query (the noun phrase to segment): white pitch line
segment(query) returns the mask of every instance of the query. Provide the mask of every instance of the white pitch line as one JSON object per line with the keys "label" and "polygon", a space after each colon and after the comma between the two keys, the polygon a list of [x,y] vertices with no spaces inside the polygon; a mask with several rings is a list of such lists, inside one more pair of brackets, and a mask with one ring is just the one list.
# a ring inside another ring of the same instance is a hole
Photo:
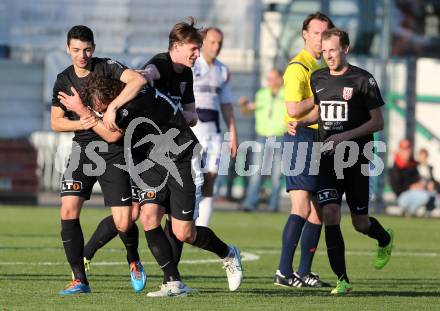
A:
{"label": "white pitch line", "polygon": [[[404,257],[440,257],[440,253],[434,252],[415,252],[397,251],[393,251],[391,256]],[[376,252],[373,250],[369,251],[345,251],[345,254],[351,256],[366,256],[374,254]],[[264,254],[280,254],[280,251],[274,250],[253,250],[254,253],[263,255]],[[326,251],[317,251],[316,254],[323,255],[327,255]]]}
{"label": "white pitch line", "polygon": [[[36,266],[57,266],[66,265],[66,262],[0,262],[0,265],[9,266],[19,265]],[[221,259],[200,259],[198,260],[181,260],[179,264],[199,264],[218,263],[222,261]],[[260,256],[252,253],[246,252],[241,252],[241,261],[255,261],[260,259]],[[127,265],[127,262],[114,262],[99,261],[91,263],[94,266],[108,266]],[[149,261],[147,262],[141,262],[145,265],[157,265],[156,262]]]}
{"label": "white pitch line", "polygon": [[[274,250],[252,250],[252,253],[248,252],[242,252],[242,261],[255,261],[260,259],[260,255],[279,255],[280,251]],[[440,257],[440,253],[434,252],[414,252],[398,251],[394,251],[392,254],[393,257],[423,257],[427,258]],[[47,266],[66,265],[66,262],[0,262],[0,266],[28,265],[29,266]],[[179,263],[186,264],[202,264],[217,263],[222,261],[219,259],[200,259],[196,260],[183,260]],[[346,255],[351,256],[368,256],[374,254],[374,251],[345,251]],[[98,261],[93,263],[93,265],[98,266],[107,266],[126,265],[126,262],[112,262]],[[158,263],[150,261],[151,262],[143,262],[143,264],[148,265],[155,265]],[[317,254],[322,255],[326,255],[326,251],[318,251]]]}

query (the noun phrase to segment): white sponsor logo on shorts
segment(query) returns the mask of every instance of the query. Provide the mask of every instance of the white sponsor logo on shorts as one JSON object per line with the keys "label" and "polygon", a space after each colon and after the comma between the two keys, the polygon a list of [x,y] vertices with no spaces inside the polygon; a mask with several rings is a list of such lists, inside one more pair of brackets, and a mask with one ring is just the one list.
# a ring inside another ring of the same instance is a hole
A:
{"label": "white sponsor logo on shorts", "polygon": [[121,201],[124,202],[130,199],[132,197],[126,197],[128,198],[121,197]]}
{"label": "white sponsor logo on shorts", "polygon": [[187,211],[183,210],[182,209],[182,214],[188,214],[193,211],[192,209]]}

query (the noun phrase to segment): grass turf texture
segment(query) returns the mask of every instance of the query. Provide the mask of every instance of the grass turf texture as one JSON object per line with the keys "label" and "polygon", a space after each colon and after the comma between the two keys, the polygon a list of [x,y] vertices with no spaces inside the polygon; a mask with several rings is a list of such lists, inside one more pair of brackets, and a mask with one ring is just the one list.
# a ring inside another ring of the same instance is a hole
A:
{"label": "grass turf texture", "polygon": [[[257,260],[243,262],[245,277],[241,287],[237,292],[228,292],[225,274],[219,262],[185,263],[192,260],[215,260],[216,256],[189,246],[185,246],[180,270],[185,282],[190,286],[199,289],[200,293],[186,298],[146,298],[147,291],[156,290],[161,281],[161,272],[147,248],[144,233],[140,229],[140,252],[148,277],[146,290],[138,294],[134,293],[130,285],[128,266],[124,263],[125,251],[119,238],[115,239],[97,253],[92,263],[92,271],[89,279],[93,294],[60,298],[56,293],[69,282],[70,274],[60,239],[59,209],[36,207],[12,207],[2,206],[0,212],[0,310],[179,310],[384,310],[408,310],[437,309],[440,304],[440,222],[434,219],[414,219],[378,217],[384,226],[393,228],[395,232],[395,247],[391,261],[382,271],[376,271],[372,266],[376,242],[353,230],[349,217],[344,216],[342,226],[346,246],[348,271],[354,290],[348,297],[329,297],[329,289],[296,289],[275,287],[272,281],[279,259],[281,233],[287,214],[272,214],[214,213],[212,227],[225,242],[236,244],[242,251],[259,256]],[[313,268],[322,278],[335,284],[336,280],[328,264],[323,233]],[[87,240],[99,221],[110,212],[106,209],[85,208],[82,213],[81,223]],[[297,267],[300,251],[298,247],[294,268]]]}

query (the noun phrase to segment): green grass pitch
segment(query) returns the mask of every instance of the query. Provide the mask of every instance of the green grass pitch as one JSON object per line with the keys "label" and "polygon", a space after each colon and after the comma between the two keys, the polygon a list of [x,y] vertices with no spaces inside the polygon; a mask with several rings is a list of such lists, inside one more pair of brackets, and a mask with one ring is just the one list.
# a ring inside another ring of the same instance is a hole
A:
{"label": "green grass pitch", "polygon": [[[56,294],[69,282],[70,273],[60,239],[59,211],[55,208],[2,206],[0,210],[0,310],[209,310],[440,310],[440,221],[435,219],[414,219],[378,217],[384,226],[393,228],[395,232],[395,246],[390,263],[381,271],[374,270],[372,263],[376,243],[365,236],[354,231],[348,216],[343,217],[342,229],[345,239],[348,272],[354,291],[346,297],[330,297],[328,289],[293,289],[276,287],[271,282],[279,260],[281,231],[288,215],[280,214],[218,212],[213,215],[212,229],[226,242],[235,244],[242,250],[245,259],[243,263],[245,278],[238,292],[229,292],[224,271],[214,255],[186,245],[180,269],[183,279],[189,286],[199,289],[200,293],[184,298],[147,298],[146,293],[157,288],[161,281],[161,272],[147,248],[144,233],[140,230],[140,254],[148,275],[147,288],[139,294],[133,292],[130,285],[128,267],[124,262],[125,250],[119,238],[115,239],[97,253],[92,263],[92,269],[89,279],[93,294],[61,298]],[[328,264],[323,233],[312,271],[334,284],[336,280]],[[106,209],[83,208],[81,222],[86,240],[100,220],[110,212]],[[298,250],[294,266],[297,266],[300,250]]]}

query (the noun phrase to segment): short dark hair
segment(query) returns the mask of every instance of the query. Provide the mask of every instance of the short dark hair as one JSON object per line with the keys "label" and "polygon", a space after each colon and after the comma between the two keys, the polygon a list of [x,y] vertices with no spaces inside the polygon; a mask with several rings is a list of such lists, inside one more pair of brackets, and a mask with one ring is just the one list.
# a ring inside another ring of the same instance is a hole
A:
{"label": "short dark hair", "polygon": [[82,25],[77,25],[75,26],[74,26],[68,31],[67,36],[67,45],[70,45],[70,41],[73,39],[77,39],[83,42],[89,42],[93,44],[91,45],[95,45],[93,32],[89,27]]}
{"label": "short dark hair", "polygon": [[326,40],[330,38],[331,36],[335,36],[339,38],[339,43],[342,48],[344,48],[350,45],[350,43],[349,36],[347,32],[341,29],[337,28],[331,28],[322,33],[322,40]]}
{"label": "short dark hair", "polygon": [[88,82],[84,88],[80,92],[80,96],[83,102],[89,104],[93,109],[95,104],[95,100],[99,100],[99,102],[105,105],[109,104],[117,97],[124,87],[125,85],[124,83],[118,80],[110,79],[101,75],[91,72],[88,77]]}
{"label": "short dark hair", "polygon": [[326,15],[318,11],[317,12],[310,14],[309,14],[303,22],[302,30],[308,30],[308,27],[311,21],[316,19],[322,21],[327,22],[328,26],[328,28],[334,28],[335,26],[331,19]]}
{"label": "short dark hair", "polygon": [[174,26],[170,32],[169,37],[169,45],[168,50],[170,51],[175,43],[195,43],[201,46],[203,41],[202,36],[200,32],[200,28],[195,28],[196,20],[191,16],[187,18],[189,22],[180,22],[174,25]]}

